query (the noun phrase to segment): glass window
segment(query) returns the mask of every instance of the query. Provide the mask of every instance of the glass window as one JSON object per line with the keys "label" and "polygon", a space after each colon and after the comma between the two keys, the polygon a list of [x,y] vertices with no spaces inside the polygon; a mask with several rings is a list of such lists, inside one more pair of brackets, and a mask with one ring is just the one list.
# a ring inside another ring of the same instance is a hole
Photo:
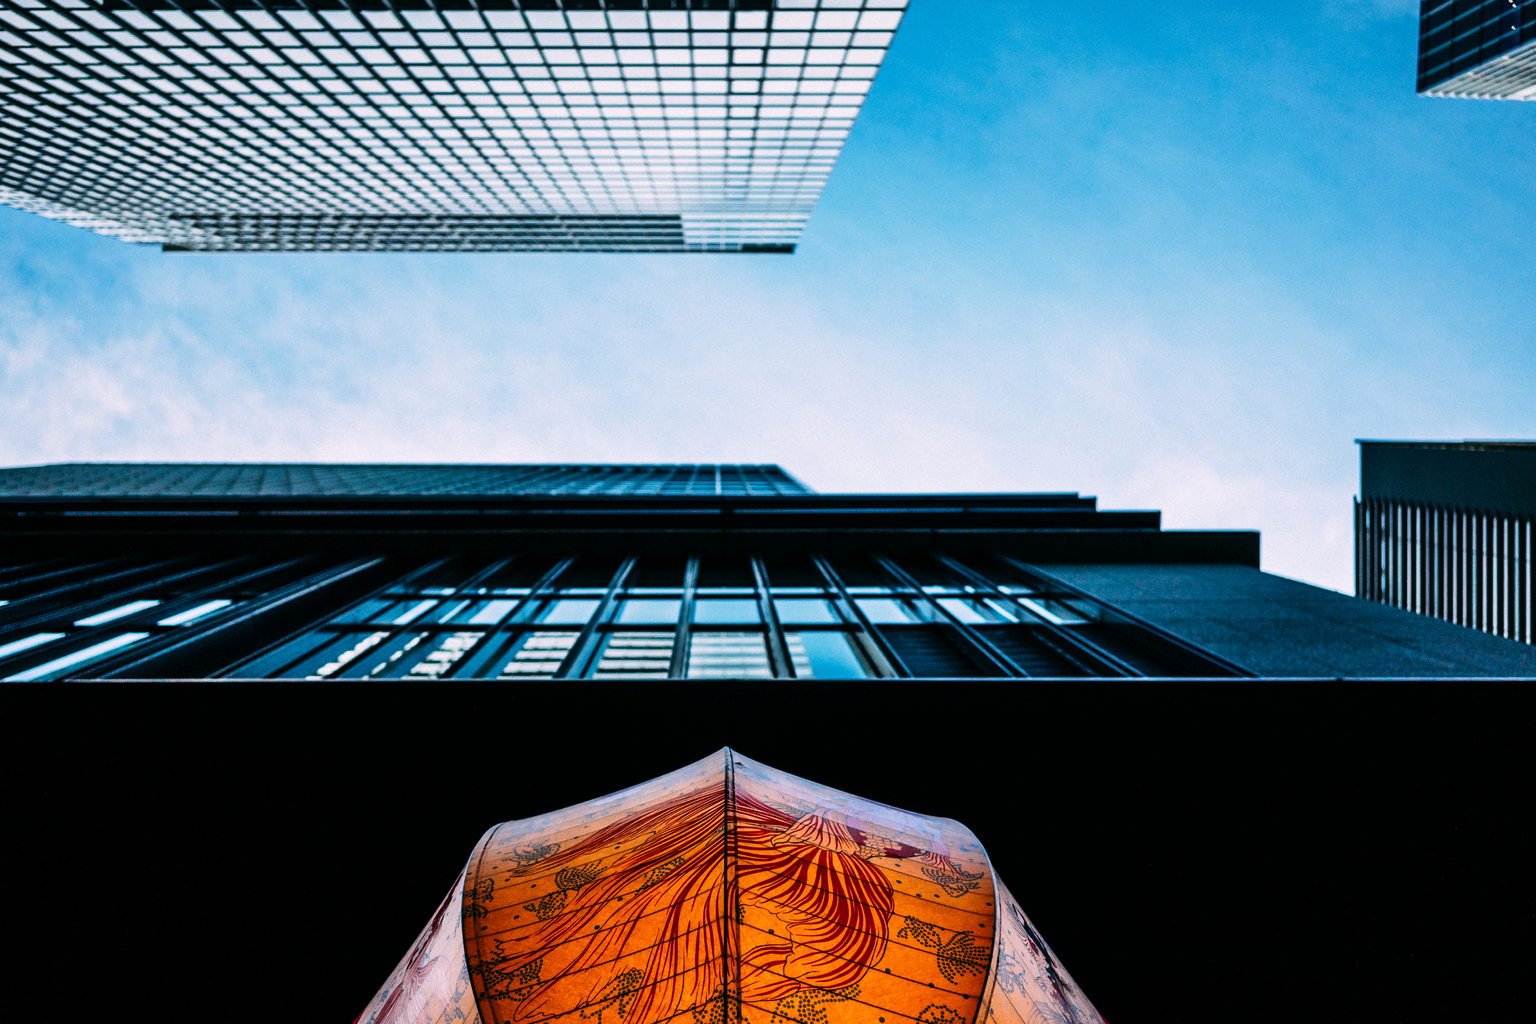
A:
{"label": "glass window", "polygon": [[8,657],[61,638],[66,634],[54,632],[45,632],[36,634],[14,641],[0,645],[0,658]]}
{"label": "glass window", "polygon": [[782,623],[800,625],[810,624],[835,623],[839,621],[831,604],[827,600],[805,599],[776,599],[774,603],[776,613]]}
{"label": "glass window", "polygon": [[1019,604],[1046,621],[1058,625],[1069,625],[1085,623],[1091,621],[1075,608],[1060,601],[1040,599],[1017,598]]}
{"label": "glass window", "polygon": [[772,675],[768,661],[765,640],[761,633],[697,633],[691,639],[687,674],[688,678],[768,678]]}
{"label": "glass window", "polygon": [[754,624],[760,622],[758,606],[755,601],[743,599],[701,599],[696,602],[693,621],[698,624],[712,625],[741,624]]}
{"label": "glass window", "polygon": [[785,638],[797,678],[844,679],[866,678],[870,674],[855,650],[849,636],[841,632],[815,632],[788,633]]}
{"label": "glass window", "polygon": [[468,623],[474,625],[493,625],[502,621],[520,603],[514,599],[497,599],[482,603],[469,617]]}
{"label": "glass window", "polygon": [[962,623],[973,624],[1017,621],[1017,616],[1008,612],[1001,606],[993,602],[955,598],[939,598],[936,602]]}
{"label": "glass window", "polygon": [[535,620],[542,623],[552,625],[584,625],[596,610],[600,602],[596,600],[576,599],[562,599],[548,603]]}
{"label": "glass window", "polygon": [[1001,601],[991,599],[987,599],[983,602],[987,609],[1001,617],[998,621],[1018,622],[1022,616],[1016,609]]}
{"label": "glass window", "polygon": [[[413,662],[418,655],[413,654],[432,636],[428,633],[415,633],[405,632],[363,649],[352,661],[328,673],[322,668],[321,673],[338,678],[364,678],[385,675],[397,675],[403,659],[410,655]],[[388,638],[389,633],[374,634]]]}
{"label": "glass window", "polygon": [[594,678],[666,678],[669,674],[674,638],[672,633],[652,632],[630,633],[611,633],[593,674]]}
{"label": "glass window", "polygon": [[681,600],[655,599],[631,599],[623,602],[618,616],[617,621],[626,624],[672,624],[678,620],[681,606]]}
{"label": "glass window", "polygon": [[76,621],[75,626],[86,627],[99,625],[110,622],[159,605],[160,600],[138,600],[120,606]]}
{"label": "glass window", "polygon": [[906,602],[892,599],[859,598],[856,602],[860,610],[873,624],[903,624],[922,621]]}
{"label": "glass window", "polygon": [[336,617],[335,622],[342,623],[360,623],[368,621],[395,606],[398,602],[388,599],[369,599],[356,607]]}
{"label": "glass window", "polygon": [[435,600],[423,600],[407,607],[397,615],[388,620],[391,625],[407,625],[440,603]]}
{"label": "glass window", "polygon": [[23,682],[37,680],[64,673],[68,669],[121,649],[148,637],[149,633],[136,632],[123,634],[5,678],[5,682]]}
{"label": "glass window", "polygon": [[406,679],[437,679],[449,671],[485,634],[478,632],[458,632],[437,638],[437,645],[413,664],[405,674]]}
{"label": "glass window", "polygon": [[164,627],[177,626],[185,624],[227,607],[234,603],[229,599],[216,599],[199,605],[168,617],[159,621],[157,625]]}
{"label": "glass window", "polygon": [[452,620],[466,609],[476,603],[469,599],[464,599],[453,603],[444,602],[446,608],[440,609],[433,621],[439,623],[446,623]]}
{"label": "glass window", "polygon": [[499,678],[550,678],[556,672],[575,641],[577,634],[570,632],[539,632],[528,635],[519,642],[512,660],[505,665]]}

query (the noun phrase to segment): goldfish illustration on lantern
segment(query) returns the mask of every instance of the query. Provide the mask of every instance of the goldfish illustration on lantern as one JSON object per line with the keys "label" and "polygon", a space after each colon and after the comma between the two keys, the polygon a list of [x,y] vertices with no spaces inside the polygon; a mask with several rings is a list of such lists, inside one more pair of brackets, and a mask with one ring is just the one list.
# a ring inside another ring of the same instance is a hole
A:
{"label": "goldfish illustration on lantern", "polygon": [[[460,1017],[463,1000],[442,998],[449,1012],[405,1024],[684,1024],[970,1024],[981,1021],[984,990],[989,987],[997,920],[992,872],[977,841],[962,825],[868,802],[777,771],[729,751],[657,781],[555,814],[494,827],[479,843],[453,896],[461,914],[465,972],[476,1009]],[[399,968],[395,1006],[426,1003]]]}

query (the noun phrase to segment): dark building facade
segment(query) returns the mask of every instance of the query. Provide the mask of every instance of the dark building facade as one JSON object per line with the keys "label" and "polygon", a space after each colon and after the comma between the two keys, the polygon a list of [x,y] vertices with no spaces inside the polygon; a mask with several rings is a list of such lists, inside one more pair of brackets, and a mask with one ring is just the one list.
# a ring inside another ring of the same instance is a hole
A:
{"label": "dark building facade", "polygon": [[1536,442],[1409,442],[1361,441],[1361,493],[1356,505],[1356,593],[1361,597],[1527,643],[1533,639],[1532,523],[1536,518]]}
{"label": "dark building facade", "polygon": [[1417,85],[1420,94],[1439,96],[1498,99],[1536,99],[1536,0],[1422,0]]}
{"label": "dark building facade", "polygon": [[1255,532],[1162,531],[1157,512],[1108,512],[1076,494],[820,495],[775,466],[373,466],[67,465],[0,470],[0,679],[17,682],[69,679],[540,680],[1428,676],[1536,674],[1531,648],[1261,573]]}

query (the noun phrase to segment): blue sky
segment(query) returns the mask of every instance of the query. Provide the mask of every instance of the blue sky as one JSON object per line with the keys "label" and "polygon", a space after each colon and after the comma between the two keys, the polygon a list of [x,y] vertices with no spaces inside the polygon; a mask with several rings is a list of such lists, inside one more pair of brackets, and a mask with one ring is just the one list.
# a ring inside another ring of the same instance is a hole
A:
{"label": "blue sky", "polygon": [[1266,570],[1351,590],[1351,497],[1357,489],[1356,437],[1536,437],[1536,274],[1529,241],[1536,221],[1536,104],[1433,100],[1413,94],[1417,4],[1411,0],[976,2],[915,0],[795,257],[163,255],[0,207],[0,465],[72,460],[585,461],[777,461],[819,490],[1079,490],[1114,508],[1160,508],[1170,528],[1261,528]]}

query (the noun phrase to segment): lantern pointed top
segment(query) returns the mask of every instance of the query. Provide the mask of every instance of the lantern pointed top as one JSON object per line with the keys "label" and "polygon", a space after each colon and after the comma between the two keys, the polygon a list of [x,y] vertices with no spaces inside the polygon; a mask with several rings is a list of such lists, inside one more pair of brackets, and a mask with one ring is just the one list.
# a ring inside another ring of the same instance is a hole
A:
{"label": "lantern pointed top", "polygon": [[995,876],[980,844],[964,825],[876,803],[772,769],[727,747],[692,765],[638,786],[556,812],[494,827],[479,841],[461,880],[357,1024],[917,1024],[1087,1024],[1100,1019]]}

